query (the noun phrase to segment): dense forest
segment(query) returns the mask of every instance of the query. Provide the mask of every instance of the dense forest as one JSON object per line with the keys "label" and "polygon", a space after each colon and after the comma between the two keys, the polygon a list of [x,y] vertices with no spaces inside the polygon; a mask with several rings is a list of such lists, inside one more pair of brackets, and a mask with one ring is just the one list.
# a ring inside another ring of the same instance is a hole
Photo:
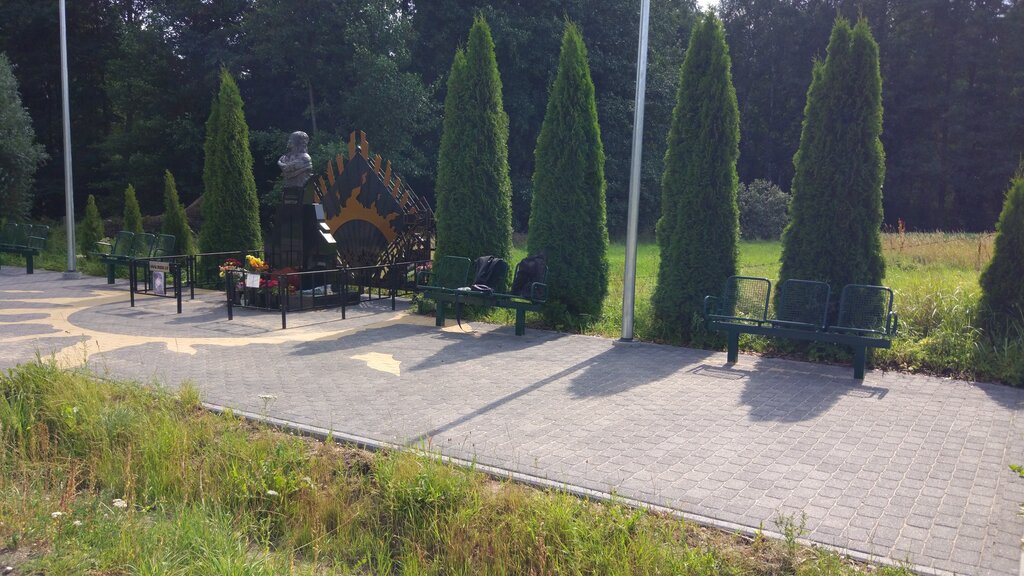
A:
{"label": "dense forest", "polygon": [[[192,203],[202,192],[204,127],[222,67],[238,79],[249,127],[259,195],[270,196],[288,131],[308,131],[315,163],[320,167],[350,130],[362,130],[420,194],[432,197],[447,76],[456,48],[465,45],[474,14],[483,14],[492,29],[509,121],[509,158],[515,228],[524,230],[529,218],[534,155],[566,17],[578,24],[588,48],[606,162],[608,226],[613,238],[624,234],[640,0],[216,0],[67,0],[76,206],[84,212],[87,194],[95,194],[102,214],[117,214],[125,186],[133,184],[145,214],[161,213],[165,169],[174,173],[183,203]],[[880,47],[883,83],[886,223],[903,220],[910,229],[986,230],[994,227],[1009,180],[1024,155],[1024,0],[723,0],[718,10],[725,24],[741,121],[739,175],[742,183],[763,177],[789,189],[813,61],[822,57],[836,14],[866,18]],[[37,172],[33,213],[41,218],[63,216],[63,183],[57,2],[6,0],[0,6],[0,49],[10,60],[37,137],[51,159]],[[694,0],[653,0],[640,225],[650,233],[658,216],[665,144],[685,48],[698,11]]]}

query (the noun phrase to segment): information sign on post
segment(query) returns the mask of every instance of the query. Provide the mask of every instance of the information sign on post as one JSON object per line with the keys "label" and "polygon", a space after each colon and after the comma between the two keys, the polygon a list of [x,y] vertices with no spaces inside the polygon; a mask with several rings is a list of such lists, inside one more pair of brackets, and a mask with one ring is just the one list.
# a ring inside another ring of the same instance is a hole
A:
{"label": "information sign on post", "polygon": [[151,282],[152,293],[161,296],[166,296],[166,283],[167,275],[170,270],[170,263],[166,262],[150,262]]}

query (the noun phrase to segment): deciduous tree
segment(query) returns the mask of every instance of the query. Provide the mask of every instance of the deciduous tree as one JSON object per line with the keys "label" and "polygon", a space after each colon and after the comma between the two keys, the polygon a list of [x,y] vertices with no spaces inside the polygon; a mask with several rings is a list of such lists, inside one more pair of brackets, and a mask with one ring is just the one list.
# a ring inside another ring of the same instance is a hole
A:
{"label": "deciduous tree", "polygon": [[0,207],[0,216],[17,220],[26,217],[32,205],[33,193],[32,185],[35,172],[46,158],[42,146],[37,143],[29,114],[22,104],[18,89],[18,84],[6,54],[0,53],[0,135]]}

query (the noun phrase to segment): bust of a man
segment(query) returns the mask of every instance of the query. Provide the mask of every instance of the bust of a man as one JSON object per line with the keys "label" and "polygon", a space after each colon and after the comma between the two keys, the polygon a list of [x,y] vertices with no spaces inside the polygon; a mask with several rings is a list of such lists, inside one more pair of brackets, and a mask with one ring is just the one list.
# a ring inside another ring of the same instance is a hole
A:
{"label": "bust of a man", "polygon": [[288,152],[279,158],[278,165],[282,171],[283,182],[285,187],[303,187],[312,173],[312,162],[307,150],[309,138],[307,134],[300,131],[291,133],[288,139]]}

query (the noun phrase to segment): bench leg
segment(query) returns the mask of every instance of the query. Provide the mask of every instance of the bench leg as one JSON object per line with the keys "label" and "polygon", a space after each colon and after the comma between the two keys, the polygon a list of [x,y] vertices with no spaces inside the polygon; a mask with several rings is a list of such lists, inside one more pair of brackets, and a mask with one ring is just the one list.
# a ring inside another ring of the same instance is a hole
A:
{"label": "bench leg", "polygon": [[445,313],[444,309],[445,305],[444,302],[438,301],[437,300],[436,305],[435,326],[440,327],[445,327]]}
{"label": "bench leg", "polygon": [[113,263],[106,263],[107,280],[107,284],[115,284],[115,267]]}
{"label": "bench leg", "polygon": [[731,331],[728,334],[727,361],[728,363],[733,364],[738,361],[738,348],[739,332]]}
{"label": "bench leg", "polygon": [[854,358],[853,362],[854,372],[854,378],[857,380],[863,380],[865,375],[866,353],[865,347],[861,346],[856,346],[854,349]]}
{"label": "bench leg", "polygon": [[525,328],[526,310],[521,308],[517,308],[516,311],[515,334],[518,336],[521,336],[525,334]]}
{"label": "bench leg", "polygon": [[26,274],[34,274],[34,265],[33,254],[29,253],[30,254],[26,254]]}

